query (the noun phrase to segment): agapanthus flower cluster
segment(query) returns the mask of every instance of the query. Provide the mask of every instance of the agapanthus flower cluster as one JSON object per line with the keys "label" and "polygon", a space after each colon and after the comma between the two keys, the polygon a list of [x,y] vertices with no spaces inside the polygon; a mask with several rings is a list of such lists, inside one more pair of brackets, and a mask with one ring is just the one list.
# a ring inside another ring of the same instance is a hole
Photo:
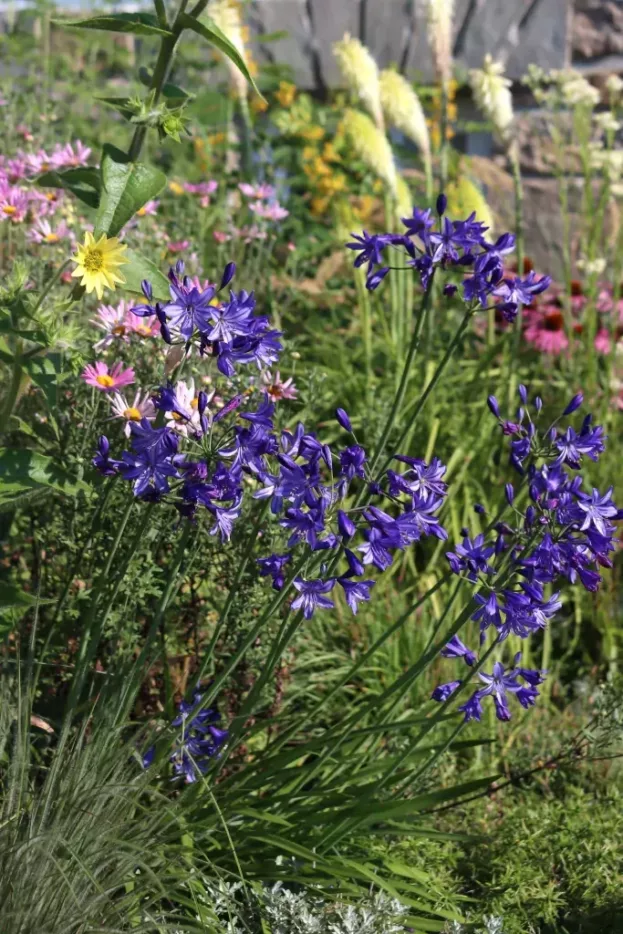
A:
{"label": "agapanthus flower cluster", "polygon": [[[471,538],[465,529],[463,541],[446,555],[453,572],[476,585],[474,620],[479,624],[481,648],[491,636],[497,646],[512,635],[523,640],[547,627],[563,604],[555,587],[562,582],[578,583],[591,592],[598,590],[602,579],[598,569],[612,567],[611,553],[615,550],[615,521],[623,516],[612,500],[612,487],[604,493],[585,486],[581,473],[585,460],[597,461],[605,448],[604,430],[587,415],[578,428],[560,423],[578,410],[583,401],[581,393],[575,396],[558,419],[548,427],[541,426],[543,405],[538,395],[529,405],[526,387],[519,386],[520,406],[512,419],[503,419],[496,397],[489,397],[488,404],[510,446],[509,460],[527,494],[526,505],[520,509],[518,492],[512,484],[507,484],[505,494],[512,520],[494,522],[489,531]],[[480,687],[461,708],[467,719],[480,718],[481,702],[486,695],[493,698],[498,719],[510,719],[506,695],[513,695],[524,707],[532,706],[538,694],[536,687],[547,673],[517,667],[519,657],[508,672],[499,661],[495,663],[492,675],[478,674],[485,687]],[[463,658],[470,667],[476,663],[476,653],[455,636],[442,653],[448,657]],[[462,682],[454,681],[438,687],[432,696],[437,700],[446,700]]]}
{"label": "agapanthus flower cluster", "polygon": [[[280,550],[259,560],[260,571],[278,590],[302,560],[301,572],[292,580],[296,593],[292,606],[310,619],[316,609],[334,606],[330,594],[337,584],[355,614],[360,602],[369,600],[375,581],[364,578],[368,567],[383,571],[391,565],[395,554],[427,536],[447,538],[438,516],[446,496],[445,467],[437,458],[429,462],[396,454],[394,467],[378,478],[370,474],[368,452],[358,444],[348,415],[340,408],[335,417],[348,438],[345,444],[331,448],[299,422],[293,430],[278,430],[275,419],[275,381],[272,394],[258,386],[259,404],[249,407],[249,389],[232,395],[198,392],[185,379],[160,386],[150,397],[156,414],[129,421],[129,448],[114,459],[108,439],[102,435],[93,464],[105,475],[118,475],[132,483],[134,494],[141,499],[171,502],[181,514],[194,520],[203,509],[214,519],[210,532],[229,540],[246,498],[268,501],[273,519],[263,537],[281,542]],[[229,363],[276,361],[279,351],[277,336],[265,318],[253,317],[253,296],[240,292],[223,305],[209,304],[217,290],[211,286],[202,290],[182,279],[179,267],[171,278],[174,302],[145,311],[158,316],[165,340],[172,340],[175,328],[186,342],[198,338],[200,351],[216,359],[222,374],[230,376]],[[108,371],[100,376],[112,392],[115,375]],[[281,384],[279,396],[292,395],[291,388]],[[229,283],[233,272],[228,266],[222,280]],[[352,506],[353,493],[360,505]]]}
{"label": "agapanthus flower cluster", "polygon": [[[203,695],[198,689],[194,694],[192,702],[181,701],[178,706],[178,715],[172,720],[171,725],[174,729],[179,729],[170,758],[173,768],[175,778],[183,778],[186,784],[195,782],[201,775],[206,773],[213,760],[219,757],[222,748],[228,739],[229,731],[219,726],[222,717],[216,708],[203,706]],[[147,768],[152,765],[155,755],[155,746],[151,746],[143,757],[143,767]]]}
{"label": "agapanthus flower cluster", "polygon": [[[483,309],[494,303],[506,320],[513,321],[522,306],[531,304],[535,296],[545,291],[552,281],[548,276],[538,276],[533,270],[523,277],[505,275],[505,258],[515,249],[515,236],[509,233],[502,234],[495,242],[489,242],[484,235],[488,228],[476,218],[475,211],[466,220],[452,221],[445,214],[447,203],[445,196],[441,194],[437,200],[437,219],[431,209],[414,208],[413,215],[402,219],[407,232],[403,234],[384,233],[371,235],[365,230],[360,234],[353,234],[354,240],[347,244],[348,248],[359,253],[354,264],[357,268],[367,263],[366,285],[369,290],[375,290],[392,268],[414,268],[419,275],[422,286],[426,288],[434,271],[438,269],[463,273],[469,269],[470,275],[464,275],[460,286],[462,298],[475,309]],[[400,259],[402,266],[391,266],[387,252],[390,248]],[[446,285],[446,294],[454,294],[459,288],[451,282]]]}

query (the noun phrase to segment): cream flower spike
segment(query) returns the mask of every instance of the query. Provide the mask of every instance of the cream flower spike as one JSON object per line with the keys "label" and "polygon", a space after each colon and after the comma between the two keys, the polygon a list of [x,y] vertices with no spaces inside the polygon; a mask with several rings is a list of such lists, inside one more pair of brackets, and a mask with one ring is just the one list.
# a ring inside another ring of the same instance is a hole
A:
{"label": "cream flower spike", "polygon": [[374,172],[380,177],[395,195],[397,191],[397,174],[391,147],[384,132],[380,130],[366,114],[349,108],[344,115],[343,126],[358,157]]}
{"label": "cream flower spike", "polygon": [[438,79],[447,84],[451,78],[452,68],[452,27],[454,11],[454,0],[428,0],[427,20],[429,41],[432,52],[435,72]]}
{"label": "cream flower spike", "polygon": [[358,39],[351,37],[347,32],[341,40],[333,44],[333,50],[342,74],[348,86],[358,97],[371,115],[378,129],[384,132],[384,123],[381,102],[381,95],[378,66],[369,51]]}
{"label": "cream flower spike", "polygon": [[514,117],[510,80],[504,76],[504,65],[500,62],[495,62],[489,53],[484,59],[482,68],[470,70],[469,79],[472,92],[476,105],[486,118],[492,123],[496,135],[504,145],[508,146],[513,137]]}

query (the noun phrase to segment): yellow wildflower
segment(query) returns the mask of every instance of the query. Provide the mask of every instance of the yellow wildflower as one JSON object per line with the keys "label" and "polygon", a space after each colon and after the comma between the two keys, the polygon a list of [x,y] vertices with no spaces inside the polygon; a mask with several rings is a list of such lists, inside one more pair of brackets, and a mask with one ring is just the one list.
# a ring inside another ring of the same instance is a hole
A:
{"label": "yellow wildflower", "polygon": [[81,277],[81,283],[86,289],[87,293],[96,292],[97,298],[101,300],[105,288],[115,289],[117,283],[123,284],[125,279],[117,273],[118,266],[129,262],[123,255],[127,248],[126,244],[121,244],[116,237],[109,238],[103,233],[96,242],[92,233],[87,231],[85,235],[84,243],[77,247],[77,251],[73,258],[77,265],[72,273],[72,277]]}
{"label": "yellow wildflower", "polygon": [[318,140],[323,138],[325,131],[321,126],[316,125],[312,125],[301,130],[299,134],[302,138],[312,141]]}
{"label": "yellow wildflower", "polygon": [[281,81],[278,89],[275,93],[275,97],[279,104],[284,108],[289,108],[292,104],[296,95],[296,86],[293,84],[285,81]]}
{"label": "yellow wildflower", "polygon": [[184,194],[184,189],[182,185],[175,181],[170,181],[168,187],[171,192],[176,195],[180,195]]}

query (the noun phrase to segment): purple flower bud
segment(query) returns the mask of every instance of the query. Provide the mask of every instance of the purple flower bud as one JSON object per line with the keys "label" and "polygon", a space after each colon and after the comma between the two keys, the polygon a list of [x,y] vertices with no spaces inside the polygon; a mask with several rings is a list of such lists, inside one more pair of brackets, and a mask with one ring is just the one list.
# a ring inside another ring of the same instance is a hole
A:
{"label": "purple flower bud", "polygon": [[541,398],[542,397],[537,396],[534,401],[534,405],[537,412],[539,412],[542,410],[543,402]]}
{"label": "purple flower bud", "polygon": [[336,408],[336,418],[339,424],[347,431],[352,433],[352,425],[349,416],[343,408]]}
{"label": "purple flower bud", "polygon": [[203,416],[208,403],[208,399],[207,395],[204,391],[200,391],[198,395],[198,411],[200,416]]}
{"label": "purple flower bud", "polygon": [[175,272],[178,277],[182,276],[184,272],[185,265],[183,260],[179,259],[175,265]]}
{"label": "purple flower bud", "polygon": [[433,700],[442,702],[448,699],[456,690],[460,685],[461,681],[453,681],[438,686],[433,692],[431,696]]}
{"label": "purple flower bud", "polygon": [[498,401],[494,395],[490,395],[487,400],[488,407],[494,416],[499,419],[500,417],[500,411]]}
{"label": "purple flower bud", "polygon": [[485,515],[486,511],[485,507],[481,504],[478,503],[474,505],[474,510],[477,514],[481,515]]}
{"label": "purple flower bud", "polygon": [[148,301],[151,301],[153,296],[153,292],[151,284],[147,279],[143,279],[141,283],[141,288],[144,295]]}
{"label": "purple flower bud", "polygon": [[173,342],[169,327],[165,324],[161,324],[160,328],[160,332],[163,339],[167,344],[172,345]]}
{"label": "purple flower bud", "polygon": [[502,425],[503,434],[507,436],[517,434],[521,431],[521,426],[515,423],[509,421],[505,421]]}
{"label": "purple flower bud", "polygon": [[355,523],[352,520],[344,511],[338,510],[337,518],[340,534],[345,538],[350,538],[355,535],[356,529]]}
{"label": "purple flower bud", "polygon": [[527,389],[524,384],[520,384],[518,388],[518,392],[521,402],[525,405],[527,404],[528,394]]}
{"label": "purple flower bud", "polygon": [[363,575],[366,572],[363,564],[359,559],[357,555],[346,547],[345,554],[350,570],[354,575],[359,576]]}
{"label": "purple flower bud", "polygon": [[442,192],[437,198],[436,205],[436,209],[437,213],[440,217],[444,215],[447,205],[447,197]]}
{"label": "purple flower bud", "polygon": [[330,446],[327,444],[322,444],[322,451],[323,457],[327,466],[331,470],[332,468],[332,454]]}
{"label": "purple flower bud", "polygon": [[444,286],[443,290],[443,294],[448,297],[452,297],[457,291],[457,286],[451,283],[449,283]]}
{"label": "purple flower bud", "polygon": [[563,416],[569,415],[576,411],[583,403],[583,394],[578,392],[571,400],[563,412]]}
{"label": "purple flower bud", "polygon": [[236,271],[236,264],[233,262],[229,262],[225,267],[219,288],[220,291],[230,283],[234,276]]}
{"label": "purple flower bud", "polygon": [[378,287],[390,270],[390,267],[381,267],[368,275],[366,282],[366,287],[368,291],[373,291]]}
{"label": "purple flower bud", "polygon": [[511,483],[507,483],[505,487],[505,493],[508,504],[511,505],[513,504],[515,494],[513,486]]}

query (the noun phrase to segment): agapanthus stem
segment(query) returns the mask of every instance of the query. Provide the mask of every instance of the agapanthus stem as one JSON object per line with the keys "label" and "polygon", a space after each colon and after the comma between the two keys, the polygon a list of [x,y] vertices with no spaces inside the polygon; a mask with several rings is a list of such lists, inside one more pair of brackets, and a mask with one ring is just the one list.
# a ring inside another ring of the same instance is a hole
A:
{"label": "agapanthus stem", "polygon": [[[402,445],[414,426],[421,412],[444,372],[466,330],[474,310],[470,307],[466,312],[442,359],[438,365],[430,381],[420,397],[413,413],[395,445],[396,450],[400,450]],[[392,458],[390,456],[376,476],[382,475],[391,463]],[[373,473],[379,458],[376,458],[371,467],[371,473]]]}
{"label": "agapanthus stem", "polygon": [[373,476],[377,466],[383,454],[397,415],[402,406],[406,392],[412,367],[420,342],[425,319],[429,311],[434,280],[434,271],[429,279],[414,330],[412,338],[403,368],[400,382],[391,409],[376,450],[370,464],[370,472]]}

